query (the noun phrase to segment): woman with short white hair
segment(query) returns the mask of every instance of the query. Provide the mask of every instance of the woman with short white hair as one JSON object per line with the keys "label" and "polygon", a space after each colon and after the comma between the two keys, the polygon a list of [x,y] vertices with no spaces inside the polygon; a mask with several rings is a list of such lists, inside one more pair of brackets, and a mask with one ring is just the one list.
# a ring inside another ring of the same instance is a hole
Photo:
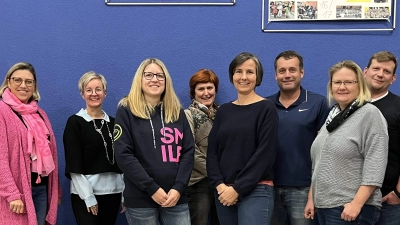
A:
{"label": "woman with short white hair", "polygon": [[72,207],[76,220],[77,224],[103,225],[115,224],[122,197],[122,192],[124,188],[123,177],[122,173],[116,163],[113,136],[114,118],[108,115],[102,108],[103,102],[107,94],[107,83],[103,75],[90,71],[82,76],[77,84],[82,97],[86,103],[86,108],[69,117],[64,132],[63,138],[66,164],[65,175],[68,179],[71,179],[71,199]]}

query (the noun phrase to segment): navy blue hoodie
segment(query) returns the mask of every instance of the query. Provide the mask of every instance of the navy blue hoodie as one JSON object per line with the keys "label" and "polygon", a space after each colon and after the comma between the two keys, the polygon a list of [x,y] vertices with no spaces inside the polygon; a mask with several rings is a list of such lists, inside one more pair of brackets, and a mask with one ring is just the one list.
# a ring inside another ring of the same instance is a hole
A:
{"label": "navy blue hoodie", "polygon": [[[155,208],[160,207],[151,197],[160,187],[167,193],[172,189],[178,190],[181,196],[177,204],[187,203],[186,190],[193,166],[194,154],[194,142],[190,127],[183,110],[180,111],[179,119],[172,123],[164,123],[164,131],[161,119],[161,106],[157,105],[150,120],[137,117],[133,115],[128,107],[119,107],[116,114],[114,131],[115,147],[115,155],[119,168],[123,171],[125,184],[124,197],[124,206],[132,208]],[[152,130],[151,122],[155,131]]]}

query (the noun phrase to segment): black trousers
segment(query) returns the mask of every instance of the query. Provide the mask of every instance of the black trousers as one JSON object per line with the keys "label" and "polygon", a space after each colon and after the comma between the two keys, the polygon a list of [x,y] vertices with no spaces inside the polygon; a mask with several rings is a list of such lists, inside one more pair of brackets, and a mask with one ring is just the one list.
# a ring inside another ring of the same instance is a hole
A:
{"label": "black trousers", "polygon": [[87,208],[85,203],[79,196],[75,194],[71,194],[71,202],[73,211],[76,221],[78,225],[115,225],[117,217],[121,202],[121,193],[118,194],[96,195],[95,196],[98,203],[98,215],[93,215],[92,213],[87,211]]}

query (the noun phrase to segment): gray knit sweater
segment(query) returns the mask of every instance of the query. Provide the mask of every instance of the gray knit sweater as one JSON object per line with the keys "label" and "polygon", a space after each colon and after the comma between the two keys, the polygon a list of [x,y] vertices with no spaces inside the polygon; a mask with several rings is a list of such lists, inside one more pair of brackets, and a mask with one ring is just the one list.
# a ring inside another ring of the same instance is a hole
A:
{"label": "gray knit sweater", "polygon": [[388,147],[388,137],[386,120],[377,108],[371,104],[366,104],[351,115],[335,130],[329,134],[326,128],[326,124],[322,127],[311,148],[312,166],[313,170],[312,181],[313,199],[316,208],[331,208],[343,205],[352,201],[361,185],[368,185],[377,186],[365,204],[380,207],[382,198],[380,190],[383,181],[387,163]]}

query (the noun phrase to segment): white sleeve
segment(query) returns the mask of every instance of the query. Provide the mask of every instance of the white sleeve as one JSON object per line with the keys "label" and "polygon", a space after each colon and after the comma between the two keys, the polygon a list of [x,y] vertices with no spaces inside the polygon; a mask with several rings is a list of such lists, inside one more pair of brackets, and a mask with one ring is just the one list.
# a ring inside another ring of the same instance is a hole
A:
{"label": "white sleeve", "polygon": [[83,174],[71,173],[70,172],[72,183],[72,184],[75,188],[80,198],[85,201],[86,207],[90,207],[96,205],[97,203],[97,201],[93,193],[93,189],[91,185]]}

